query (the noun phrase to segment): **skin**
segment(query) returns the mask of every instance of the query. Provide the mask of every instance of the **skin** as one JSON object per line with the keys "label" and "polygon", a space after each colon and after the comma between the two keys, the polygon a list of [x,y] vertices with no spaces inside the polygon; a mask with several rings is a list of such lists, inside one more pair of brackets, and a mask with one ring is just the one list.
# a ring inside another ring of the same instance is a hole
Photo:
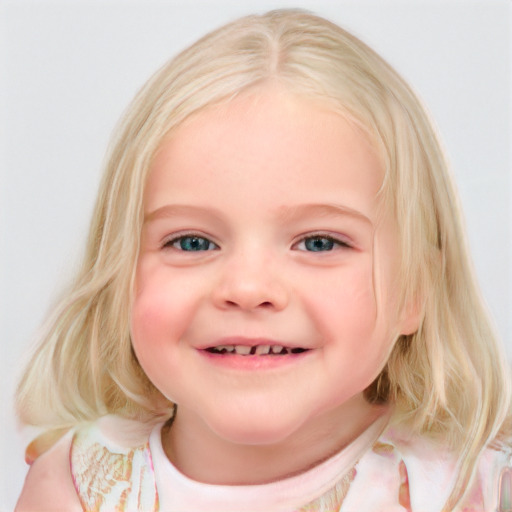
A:
{"label": "skin", "polygon": [[[412,333],[417,327],[420,313],[412,306],[397,310],[398,237],[394,220],[387,212],[377,214],[377,194],[383,179],[381,164],[364,132],[320,103],[292,95],[275,87],[266,87],[224,105],[209,108],[192,117],[162,143],[151,170],[145,194],[145,215],[131,323],[133,345],[143,369],[164,395],[178,404],[178,414],[172,427],[161,431],[166,456],[187,476],[211,484],[257,484],[279,479],[308,469],[344,447],[387,410],[367,403],[361,394],[382,369],[398,335]],[[34,461],[15,511],[81,510],[69,470],[69,436]],[[306,349],[305,353],[285,356],[222,356],[208,353],[205,348],[227,342],[241,344],[271,344]],[[190,251],[193,235],[202,250]]]}
{"label": "skin", "polygon": [[[382,165],[366,135],[356,126],[322,104],[290,94],[274,86],[266,86],[223,105],[207,108],[187,121],[162,143],[153,163],[145,194],[145,215],[131,323],[134,350],[147,376],[165,396],[179,405],[173,428],[163,430],[162,439],[167,456],[186,476],[211,484],[255,484],[279,479],[308,469],[348,444],[386,410],[365,402],[362,392],[382,370],[398,335],[415,331],[419,319],[415,309],[397,310],[398,237],[395,222],[389,213],[378,213],[377,194],[383,179]],[[302,354],[283,356],[215,356],[204,349],[223,344],[227,340],[236,344],[274,344],[306,349]],[[194,244],[202,250],[189,250]]]}
{"label": "skin", "polygon": [[[133,345],[143,369],[164,395],[178,404],[178,414],[172,427],[161,431],[166,455],[183,473],[196,480],[214,484],[256,484],[283,478],[314,466],[352,441],[387,409],[367,404],[362,393],[383,368],[398,335],[416,331],[420,314],[413,306],[397,311],[398,238],[394,219],[387,213],[377,215],[377,195],[384,173],[372,146],[362,131],[326,106],[270,86],[242,96],[224,106],[211,107],[194,116],[163,142],[153,164],[145,193],[145,217],[131,322]],[[15,511],[81,510],[69,469],[70,436],[66,436],[33,463]],[[307,349],[303,354],[283,356],[214,356],[203,349],[226,340],[241,343],[270,343]],[[192,233],[203,250],[189,251]]]}
{"label": "skin", "polygon": [[78,512],[83,510],[75,490],[69,466],[69,456],[71,440],[71,436],[65,436],[50,449],[39,457],[31,466],[26,478],[23,489],[14,512]]}

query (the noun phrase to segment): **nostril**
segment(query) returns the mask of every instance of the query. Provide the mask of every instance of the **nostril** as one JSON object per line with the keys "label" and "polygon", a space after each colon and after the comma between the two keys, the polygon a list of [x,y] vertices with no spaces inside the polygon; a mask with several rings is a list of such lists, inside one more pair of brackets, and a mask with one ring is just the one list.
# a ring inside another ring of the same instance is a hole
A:
{"label": "nostril", "polygon": [[[272,308],[274,307],[271,301],[265,301],[255,305],[256,308],[260,307],[265,309]],[[227,306],[234,307],[240,307],[238,306],[242,305],[235,301],[230,300],[226,300],[225,303]]]}

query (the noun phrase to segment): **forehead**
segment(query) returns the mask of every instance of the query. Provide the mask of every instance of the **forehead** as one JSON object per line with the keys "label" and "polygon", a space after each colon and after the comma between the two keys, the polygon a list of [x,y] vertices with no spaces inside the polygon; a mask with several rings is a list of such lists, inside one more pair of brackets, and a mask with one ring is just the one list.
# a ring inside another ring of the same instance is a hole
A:
{"label": "forehead", "polygon": [[146,194],[146,209],[155,209],[170,201],[189,202],[194,200],[198,194],[209,194],[212,198],[229,188],[248,207],[264,206],[267,200],[276,204],[280,202],[343,202],[348,207],[361,207],[370,215],[383,179],[382,167],[373,146],[361,128],[322,102],[296,95],[277,88],[268,87],[240,96],[229,102],[209,107],[192,116],[163,141],[155,156],[148,180]]}

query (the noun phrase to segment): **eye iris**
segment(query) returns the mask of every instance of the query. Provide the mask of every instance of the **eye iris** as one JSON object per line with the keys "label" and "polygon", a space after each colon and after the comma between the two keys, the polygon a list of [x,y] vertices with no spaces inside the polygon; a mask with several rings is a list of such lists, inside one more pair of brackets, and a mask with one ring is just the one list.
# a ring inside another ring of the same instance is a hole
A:
{"label": "eye iris", "polygon": [[199,237],[183,237],[179,242],[180,248],[185,251],[204,251],[209,249],[210,242],[207,239]]}
{"label": "eye iris", "polygon": [[310,238],[305,240],[305,246],[307,250],[317,252],[324,251],[328,251],[332,250],[334,246],[334,242],[328,238],[322,237],[317,237],[315,238]]}

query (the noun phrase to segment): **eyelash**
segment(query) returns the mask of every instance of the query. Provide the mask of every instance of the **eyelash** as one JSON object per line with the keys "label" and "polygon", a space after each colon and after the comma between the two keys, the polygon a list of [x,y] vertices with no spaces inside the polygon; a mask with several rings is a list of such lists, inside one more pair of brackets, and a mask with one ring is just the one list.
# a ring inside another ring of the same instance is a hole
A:
{"label": "eyelash", "polygon": [[[302,237],[299,241],[293,244],[292,248],[306,252],[331,252],[336,249],[353,249],[352,245],[346,241],[327,234],[319,233]],[[204,252],[214,250],[218,250],[219,246],[206,237],[196,233],[185,233],[167,240],[162,245],[162,249],[173,249],[185,252]],[[323,249],[320,245],[315,248],[307,247],[308,241],[328,242],[327,248]],[[177,248],[176,244],[182,244],[187,239],[195,240],[195,244],[188,249],[184,248],[183,245]],[[302,244],[305,248],[299,248]],[[199,244],[203,243],[203,248]],[[205,248],[205,243],[207,244]]]}

